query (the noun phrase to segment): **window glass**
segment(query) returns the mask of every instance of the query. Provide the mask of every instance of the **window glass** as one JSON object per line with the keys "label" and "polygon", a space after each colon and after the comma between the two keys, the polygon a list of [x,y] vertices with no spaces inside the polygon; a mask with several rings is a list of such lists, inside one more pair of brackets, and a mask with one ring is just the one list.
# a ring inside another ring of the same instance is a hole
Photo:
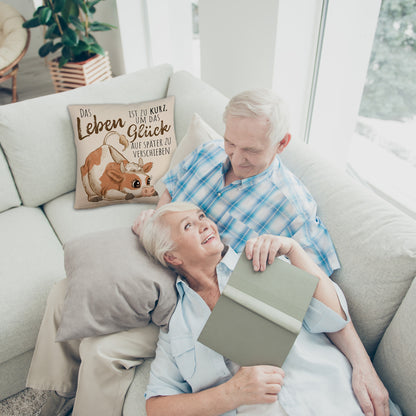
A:
{"label": "window glass", "polygon": [[416,0],[382,0],[376,33],[354,136],[351,143],[349,158],[349,171],[371,186],[374,190],[416,218],[416,79],[415,75],[416,61]]}

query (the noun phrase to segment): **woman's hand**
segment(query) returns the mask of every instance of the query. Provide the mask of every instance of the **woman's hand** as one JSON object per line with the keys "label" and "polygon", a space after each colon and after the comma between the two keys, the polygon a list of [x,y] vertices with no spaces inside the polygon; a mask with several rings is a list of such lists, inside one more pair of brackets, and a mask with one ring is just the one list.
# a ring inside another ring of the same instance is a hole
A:
{"label": "woman's hand", "polygon": [[267,365],[261,365],[249,367],[241,367],[238,371],[226,384],[227,393],[232,400],[236,402],[232,404],[236,408],[242,405],[269,403],[276,402],[278,394],[281,390],[283,384],[284,372],[281,368]]}
{"label": "woman's hand", "polygon": [[290,238],[265,234],[248,240],[246,244],[245,251],[247,258],[252,261],[254,271],[264,271],[267,264],[272,264],[274,260],[277,256],[285,255],[289,256],[294,247],[299,244],[296,241]]}
{"label": "woman's hand", "polygon": [[140,232],[144,223],[154,214],[155,210],[153,209],[149,209],[141,212],[137,218],[132,226],[133,231],[136,235],[140,236]]}

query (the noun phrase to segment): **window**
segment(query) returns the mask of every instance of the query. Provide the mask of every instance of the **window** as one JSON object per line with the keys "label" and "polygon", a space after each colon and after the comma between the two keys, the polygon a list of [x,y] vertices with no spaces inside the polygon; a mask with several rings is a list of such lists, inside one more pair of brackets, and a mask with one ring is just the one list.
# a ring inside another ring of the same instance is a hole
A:
{"label": "window", "polygon": [[416,65],[416,4],[414,0],[383,0],[381,7],[366,80],[354,134],[351,140],[348,161],[348,171],[369,185],[378,193],[398,206],[410,215],[416,218],[416,80],[414,76]]}

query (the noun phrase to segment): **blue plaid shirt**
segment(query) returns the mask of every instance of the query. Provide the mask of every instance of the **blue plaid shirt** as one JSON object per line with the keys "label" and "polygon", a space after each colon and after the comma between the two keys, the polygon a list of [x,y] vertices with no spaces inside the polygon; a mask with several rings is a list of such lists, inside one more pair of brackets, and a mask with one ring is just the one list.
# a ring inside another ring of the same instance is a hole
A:
{"label": "blue plaid shirt", "polygon": [[189,201],[200,207],[217,225],[224,243],[231,246],[236,252],[242,252],[248,239],[264,234],[270,234],[291,237],[298,241],[320,267],[329,275],[338,268],[339,264],[334,247],[327,230],[316,214],[317,206],[311,195],[302,183],[283,165],[278,157],[266,170],[259,174],[224,186],[225,175],[230,167],[230,162],[224,150],[222,140],[215,140],[201,145],[183,161],[168,172],[163,179],[173,201]]}

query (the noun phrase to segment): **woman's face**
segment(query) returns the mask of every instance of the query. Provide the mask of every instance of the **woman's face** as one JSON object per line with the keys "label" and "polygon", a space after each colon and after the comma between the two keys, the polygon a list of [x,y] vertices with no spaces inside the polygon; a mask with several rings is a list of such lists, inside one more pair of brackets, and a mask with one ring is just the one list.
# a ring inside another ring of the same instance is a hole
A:
{"label": "woman's face", "polygon": [[164,215],[163,219],[164,223],[170,227],[171,233],[171,237],[175,244],[175,249],[170,254],[174,256],[185,265],[205,261],[210,257],[217,259],[224,249],[224,246],[220,238],[217,227],[214,222],[207,218],[202,210],[189,210],[191,211],[174,212],[170,212]]}

